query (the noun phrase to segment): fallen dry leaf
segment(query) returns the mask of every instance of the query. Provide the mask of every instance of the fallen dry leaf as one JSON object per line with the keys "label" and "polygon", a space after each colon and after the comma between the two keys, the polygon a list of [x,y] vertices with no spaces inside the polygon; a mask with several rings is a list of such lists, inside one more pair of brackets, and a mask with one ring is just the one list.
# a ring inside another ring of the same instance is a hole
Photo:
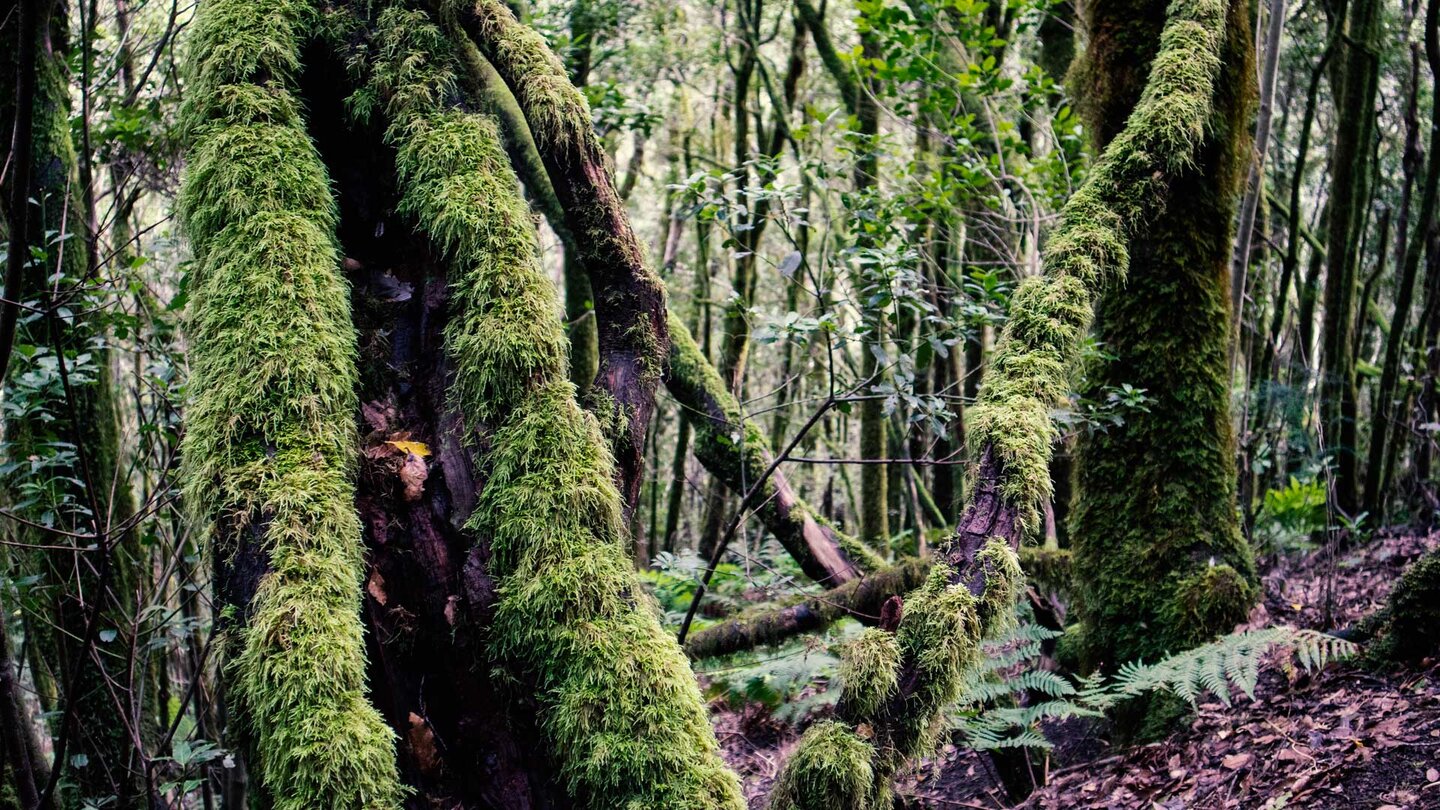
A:
{"label": "fallen dry leaf", "polygon": [[376,601],[382,607],[386,605],[388,601],[388,596],[385,591],[383,578],[378,571],[372,571],[367,582],[367,591]]}
{"label": "fallen dry leaf", "polygon": [[408,716],[409,727],[406,737],[417,764],[421,771],[428,774],[438,770],[439,760],[435,736],[428,723],[421,717],[412,711]]}
{"label": "fallen dry leaf", "polygon": [[1222,758],[1222,766],[1228,770],[1235,770],[1247,766],[1253,758],[1252,754],[1247,752],[1228,755]]}
{"label": "fallen dry leaf", "polygon": [[400,478],[404,486],[404,500],[411,502],[419,500],[423,493],[425,482],[428,476],[428,469],[422,457],[412,453],[407,455],[399,473]]}

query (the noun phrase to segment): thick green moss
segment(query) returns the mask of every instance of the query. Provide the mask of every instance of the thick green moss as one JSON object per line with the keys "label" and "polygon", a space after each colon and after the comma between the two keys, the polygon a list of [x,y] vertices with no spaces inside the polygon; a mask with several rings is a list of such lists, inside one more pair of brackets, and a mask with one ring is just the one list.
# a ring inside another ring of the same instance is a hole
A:
{"label": "thick green moss", "polygon": [[[884,769],[887,779],[907,759],[924,753],[929,749],[940,726],[942,711],[958,698],[966,674],[979,661],[981,640],[988,629],[981,624],[979,602],[964,585],[951,584],[955,571],[942,564],[933,567],[926,584],[908,596],[905,602],[905,616],[897,633],[903,665],[910,667],[914,684],[899,712],[889,719],[891,758]],[[1020,583],[994,585],[1000,590],[1017,589]]]}
{"label": "thick green moss", "polygon": [[1185,643],[1188,647],[1208,640],[1219,632],[1226,632],[1235,625],[1244,621],[1255,598],[1253,575],[1248,579],[1229,565],[1221,563],[1206,566],[1201,570],[1179,581],[1175,587],[1173,600],[1167,620],[1173,626],[1197,630],[1195,636]]}
{"label": "thick green moss", "polygon": [[1018,554],[1021,567],[1029,584],[1043,593],[1055,593],[1068,597],[1072,583],[1072,564],[1070,549],[1054,549],[1035,546],[1022,546]]}
{"label": "thick green moss", "polygon": [[[1125,139],[1150,96],[1155,79],[1143,88],[1133,67],[1151,61],[1151,73],[1185,90],[1180,108],[1185,124],[1154,136],[1157,148],[1194,156],[1171,164],[1167,193],[1185,204],[1150,217],[1129,239],[1130,267],[1126,285],[1108,292],[1097,307],[1097,336],[1115,360],[1095,362],[1086,372],[1087,392],[1102,397],[1105,387],[1129,384],[1147,391],[1149,410],[1127,414],[1126,424],[1080,437],[1076,458],[1076,498],[1071,522],[1079,613],[1085,625],[1085,658],[1089,666],[1116,665],[1135,658],[1154,659],[1205,640],[1243,620],[1256,595],[1253,555],[1240,532],[1234,502],[1234,458],[1227,351],[1230,329],[1228,281],[1232,213],[1245,157],[1250,63],[1243,4],[1185,0],[1220,16],[1211,32],[1192,26],[1162,30],[1165,3],[1160,0],[1105,0],[1087,8],[1088,24],[1097,33],[1077,74],[1092,128],[1103,146],[1107,138]],[[1204,41],[1205,60],[1180,58]],[[1211,101],[1202,72],[1218,75]]]}
{"label": "thick green moss", "polygon": [[469,425],[487,477],[468,529],[490,541],[490,568],[501,593],[487,641],[494,660],[531,689],[545,746],[574,807],[703,810],[743,806],[737,782],[721,761],[697,685],[679,646],[663,628],[631,565],[610,453],[593,416],[579,407],[568,374],[560,306],[553,286],[539,265],[534,228],[493,121],[442,104],[449,84],[448,53],[439,31],[417,12],[392,9],[380,15],[376,83],[389,119],[387,136],[397,147],[402,209],[444,254],[450,266],[452,317],[446,329],[446,349],[456,368],[451,394]]}
{"label": "thick green moss", "polygon": [[977,565],[983,573],[985,585],[978,604],[979,618],[988,635],[1008,630],[1013,619],[1013,608],[1025,581],[1025,576],[1021,568],[1018,556],[1004,539],[991,536],[977,554]]}
{"label": "thick green moss", "polygon": [[846,646],[841,659],[840,676],[845,703],[841,714],[857,717],[871,716],[894,692],[898,684],[899,645],[894,633],[878,628],[869,628]]}
{"label": "thick green moss", "polygon": [[833,721],[822,721],[808,729],[773,790],[769,805],[770,810],[870,810],[876,806],[871,799],[875,787],[871,763],[874,753],[873,747],[844,724]]}
{"label": "thick green moss", "polygon": [[184,497],[206,528],[212,554],[226,570],[240,553],[265,562],[249,604],[232,605],[227,614],[239,618],[225,641],[232,711],[250,739],[251,768],[268,803],[275,808],[396,808],[401,801],[392,734],[366,699],[363,631],[358,613],[363,559],[353,482],[356,450],[355,339],[334,236],[335,213],[324,168],[306,133],[289,90],[311,10],[295,0],[215,0],[202,4],[189,55],[190,92],[183,119],[194,142],[179,207],[196,255],[188,329],[192,394],[184,443]]}
{"label": "thick green moss", "polygon": [[1377,639],[1367,652],[1372,659],[1389,662],[1416,663],[1427,657],[1433,657],[1440,653],[1440,551],[1432,550],[1409,567],[1398,582],[1385,609],[1379,617]]}
{"label": "thick green moss", "polygon": [[568,71],[539,33],[528,26],[517,24],[510,9],[500,0],[447,0],[447,11],[463,15],[473,15],[480,29],[480,35],[494,58],[507,64],[512,75],[525,78],[524,82],[512,87],[537,142],[542,150],[595,138],[589,106],[583,93],[570,81]]}
{"label": "thick green moss", "polygon": [[[832,807],[888,808],[890,779],[906,761],[930,751],[943,724],[944,709],[957,700],[967,674],[979,661],[981,639],[1004,624],[990,606],[1004,606],[1003,614],[1008,618],[1012,600],[1022,584],[1017,560],[1004,541],[992,540],[982,551],[985,576],[982,597],[976,598],[965,585],[956,583],[955,571],[943,563],[932,568],[924,584],[905,599],[903,620],[895,634],[877,629],[868,630],[844,654],[840,713],[848,725],[837,724],[807,733],[784,768],[771,807],[819,807],[822,800]],[[833,777],[846,769],[864,775],[852,781]],[[871,754],[862,770],[851,759],[861,752]]]}
{"label": "thick green moss", "polygon": [[1075,347],[1090,317],[1091,291],[1080,278],[1065,275],[1034,277],[1023,282],[1012,298],[1012,314],[1002,340],[992,358],[978,403],[967,414],[967,432],[977,455],[988,446],[997,454],[1003,465],[1002,494],[1006,500],[1022,507],[1022,519],[1030,530],[1038,527],[1041,506],[1050,496],[1049,456],[1051,447],[1058,435],[1051,418],[1052,409],[1068,395],[1068,370]]}

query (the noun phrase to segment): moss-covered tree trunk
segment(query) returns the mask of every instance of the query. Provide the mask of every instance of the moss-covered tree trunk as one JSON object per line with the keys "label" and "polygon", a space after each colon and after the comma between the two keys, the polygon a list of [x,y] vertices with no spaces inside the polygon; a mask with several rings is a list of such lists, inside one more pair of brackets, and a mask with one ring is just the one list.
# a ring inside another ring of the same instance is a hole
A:
{"label": "moss-covered tree trunk", "polygon": [[367,699],[363,628],[358,614],[363,561],[354,482],[357,453],[355,332],[335,234],[337,214],[328,176],[311,139],[297,94],[303,48],[314,32],[315,10],[303,0],[216,0],[202,4],[191,44],[185,124],[193,143],[179,208],[196,257],[188,329],[193,385],[184,448],[186,501],[200,519],[216,569],[230,735],[246,752],[248,770],[263,802],[275,808],[393,808],[403,794],[395,769],[393,736]]}
{"label": "moss-covered tree trunk", "polygon": [[[695,343],[688,326],[672,315],[670,329],[676,333],[664,371],[664,383],[670,392],[689,412],[676,451],[683,454],[689,433],[695,434],[695,456],[714,477],[705,497],[705,526],[699,546],[704,557],[711,553],[722,529],[726,488],[739,497],[759,481],[773,458],[773,449],[747,420],[724,378]],[[612,181],[605,172],[590,172],[569,184],[596,186],[586,193],[572,187],[568,206],[561,203],[524,113],[492,65],[476,52],[464,65],[480,79],[472,84],[501,124],[512,160],[525,186],[566,245],[567,255],[580,255],[568,223],[576,218],[604,220],[595,210],[607,196],[602,187]],[[768,479],[764,489],[782,496],[766,500],[756,513],[762,523],[816,581],[832,584],[846,581],[881,564],[875,554],[822,521],[810,506],[798,498],[783,469],[776,468]],[[609,321],[619,320],[630,299],[615,273],[602,276],[596,314]],[[798,33],[792,41],[792,62],[783,85],[785,104],[793,102],[801,69],[793,64],[804,39]],[[708,321],[708,273],[700,273],[696,325],[704,330]],[[766,154],[777,155],[785,141],[785,116],[778,111]],[[705,267],[708,225],[697,221],[700,267]],[[613,245],[634,240],[633,233],[615,233],[605,240]],[[667,509],[666,538],[671,537],[671,515],[678,526],[678,509]],[[509,79],[521,87],[529,80],[511,66]],[[672,480],[670,501],[677,504],[680,491]],[[594,251],[588,260],[594,264],[607,263]],[[732,441],[734,434],[743,434],[743,441]],[[761,218],[752,234],[767,220]]]}
{"label": "moss-covered tree trunk", "polygon": [[[1014,552],[1023,533],[1039,530],[1041,506],[1050,496],[1049,461],[1057,432],[1050,413],[1067,394],[1067,372],[1090,320],[1094,297],[1104,286],[1122,279],[1130,260],[1129,244],[1147,235],[1150,221],[1167,207],[1174,181],[1182,180],[1205,144],[1226,53],[1235,44],[1235,11],[1219,0],[1174,0],[1163,17],[1164,31],[1137,104],[1078,190],[1067,203],[1044,251],[1044,275],[1023,281],[1012,299],[1010,315],[973,414],[970,437],[979,457],[971,497],[954,533],[937,551],[937,562],[922,588],[886,603],[879,627],[864,633],[848,651],[837,720],[811,726],[783,770],[771,798],[772,810],[813,810],[832,807],[881,808],[891,805],[890,779],[902,762],[926,750],[933,729],[978,657],[980,638],[1008,621],[1021,574]],[[1227,237],[1218,249],[1223,267]]]}
{"label": "moss-covered tree trunk", "polygon": [[[321,13],[303,0],[213,0],[202,7],[187,120],[196,139],[183,207],[200,266],[191,337],[198,384],[187,448],[189,495],[209,519],[227,613],[233,703],[263,795],[277,807],[389,808],[405,801],[401,781],[414,789],[407,805],[495,808],[739,808],[738,785],[720,762],[694,677],[630,568],[622,487],[633,480],[610,452],[638,449],[653,403],[643,401],[658,381],[666,350],[663,292],[640,260],[581,97],[541,39],[500,4],[338,4]],[[600,320],[602,419],[580,408],[569,372],[560,298],[539,264],[534,228],[494,121],[477,80],[487,66],[513,90],[573,234],[583,263],[616,299]],[[370,636],[363,639],[356,614],[362,595]],[[234,284],[247,266],[252,285]],[[268,318],[240,317],[242,306]]]}
{"label": "moss-covered tree trunk", "polygon": [[[1151,659],[1224,632],[1245,617],[1255,597],[1253,559],[1236,519],[1227,347],[1229,337],[1228,258],[1239,180],[1247,162],[1252,51],[1245,3],[1233,0],[1228,6],[1221,70],[1205,137],[1192,162],[1175,173],[1169,194],[1186,202],[1148,221],[1131,241],[1128,281],[1104,294],[1097,308],[1097,335],[1114,359],[1087,369],[1087,391],[1102,398],[1107,386],[1133,385],[1151,397],[1147,411],[1126,413],[1126,424],[1083,436],[1077,446],[1075,499],[1071,527],[1086,660],[1090,666],[1115,665],[1139,657]],[[1089,47],[1071,73],[1097,145],[1103,147],[1121,131],[1142,93],[1146,74],[1160,47],[1167,0],[1100,0],[1085,7]]]}

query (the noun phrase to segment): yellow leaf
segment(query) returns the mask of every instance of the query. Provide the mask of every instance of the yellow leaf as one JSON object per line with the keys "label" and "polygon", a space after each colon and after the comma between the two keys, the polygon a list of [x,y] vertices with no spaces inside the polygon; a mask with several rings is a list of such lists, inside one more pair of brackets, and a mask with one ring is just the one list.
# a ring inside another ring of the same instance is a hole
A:
{"label": "yellow leaf", "polygon": [[386,443],[407,454],[413,454],[422,458],[431,455],[431,451],[425,443],[412,441],[389,441]]}

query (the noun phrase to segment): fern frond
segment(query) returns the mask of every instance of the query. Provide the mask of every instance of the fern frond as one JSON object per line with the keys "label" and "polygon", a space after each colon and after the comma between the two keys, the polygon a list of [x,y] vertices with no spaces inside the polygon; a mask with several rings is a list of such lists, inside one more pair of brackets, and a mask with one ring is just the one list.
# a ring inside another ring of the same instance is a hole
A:
{"label": "fern frond", "polygon": [[1036,666],[1041,643],[1058,634],[1022,621],[1011,634],[986,646],[989,656],[966,691],[965,709],[952,713],[951,722],[975,751],[1018,747],[1051,748],[1041,729],[1046,720],[1103,716],[1115,703],[1163,689],[1195,705],[1209,694],[1229,706],[1237,690],[1253,700],[1263,665],[1268,661],[1297,662],[1305,671],[1313,671],[1333,661],[1354,655],[1358,647],[1354,643],[1313,630],[1276,627],[1238,632],[1150,664],[1139,661],[1125,662],[1109,680],[1100,672],[1075,681]]}
{"label": "fern frond", "polygon": [[1129,662],[1119,668],[1109,688],[1122,697],[1132,697],[1159,689],[1165,689],[1192,703],[1209,693],[1228,706],[1236,689],[1252,699],[1259,679],[1260,666],[1271,651],[1277,651],[1281,661],[1298,660],[1300,667],[1308,672],[1320,669],[1329,662],[1354,655],[1358,647],[1351,642],[1313,630],[1284,627],[1274,627],[1235,633],[1152,664]]}

